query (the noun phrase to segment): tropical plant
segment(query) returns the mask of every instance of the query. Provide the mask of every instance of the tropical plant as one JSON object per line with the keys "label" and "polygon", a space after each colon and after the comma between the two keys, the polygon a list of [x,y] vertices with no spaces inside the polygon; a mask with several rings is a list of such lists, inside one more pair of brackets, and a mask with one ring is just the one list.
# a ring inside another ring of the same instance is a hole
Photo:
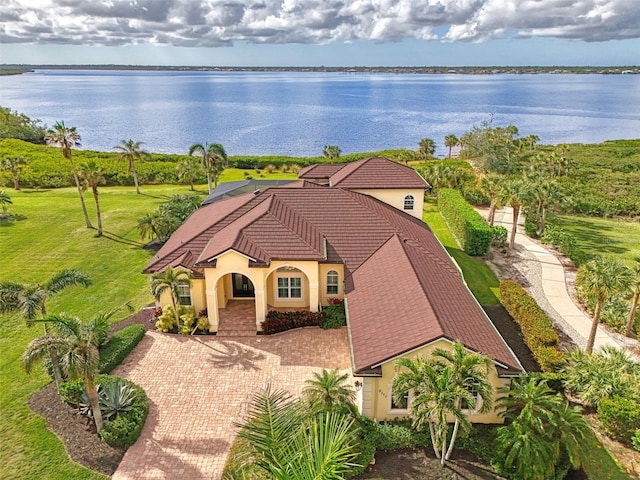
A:
{"label": "tropical plant", "polygon": [[217,181],[220,175],[227,165],[228,161],[227,153],[222,145],[217,143],[211,144],[203,143],[205,144],[194,144],[189,149],[189,155],[199,154],[200,155],[202,166],[207,176],[208,188],[210,194],[213,190],[214,186],[217,186]]}
{"label": "tropical plant", "polygon": [[50,317],[37,321],[48,323],[54,323],[56,335],[47,334],[34,340],[27,345],[22,357],[22,363],[28,374],[36,362],[42,360],[53,348],[60,354],[62,371],[71,379],[81,378],[91,405],[91,409],[97,432],[102,429],[103,421],[98,395],[98,386],[96,381],[99,365],[99,346],[106,341],[109,325],[108,319],[111,314],[102,314],[87,322],[83,322],[79,318],[63,314]]}
{"label": "tropical plant", "polygon": [[[31,325],[34,320],[40,315],[42,319],[47,317],[46,301],[52,296],[71,286],[78,285],[86,287],[92,284],[90,278],[78,270],[68,269],[59,272],[44,283],[31,285],[12,282],[0,282],[0,313],[19,312],[27,321],[27,325]],[[54,345],[49,351],[56,386],[60,386],[62,382],[62,376],[56,349]],[[43,323],[45,336],[50,335],[49,323]]]}
{"label": "tropical plant", "polygon": [[80,167],[79,174],[82,181],[82,187],[83,191],[89,188],[91,189],[94,199],[96,207],[97,221],[98,227],[96,237],[101,237],[103,233],[102,217],[100,208],[98,186],[106,183],[102,168],[98,167],[95,162],[91,161],[91,162],[84,164]]}
{"label": "tropical plant", "polygon": [[151,291],[155,299],[159,301],[162,294],[168,292],[170,295],[176,323],[179,329],[182,323],[179,313],[179,291],[180,287],[190,285],[191,272],[184,270],[177,270],[168,265],[164,271],[153,274],[150,279]]}
{"label": "tropical plant", "polygon": [[0,208],[2,209],[2,213],[5,215],[7,214],[9,205],[13,204],[13,203],[10,197],[4,190],[0,190]]}
{"label": "tropical plant", "polygon": [[528,185],[524,180],[512,179],[502,183],[502,191],[500,195],[500,202],[505,205],[509,205],[512,209],[513,214],[512,223],[508,247],[510,252],[514,250],[515,246],[515,239],[517,231],[517,223],[521,208],[527,197],[528,193]]}
{"label": "tropical plant", "polygon": [[621,263],[611,258],[602,256],[598,256],[580,266],[577,273],[576,280],[577,287],[588,297],[592,298],[595,302],[592,324],[587,342],[585,348],[585,353],[591,353],[593,350],[597,330],[603,305],[608,298],[627,289],[631,282],[631,270]]}
{"label": "tropical plant", "polygon": [[356,466],[353,462],[357,454],[357,437],[353,417],[334,411],[310,415],[306,413],[301,403],[292,399],[285,391],[273,391],[268,387],[256,393],[245,421],[237,425],[240,429],[238,435],[248,443],[250,462],[270,478],[280,480],[342,479]]}
{"label": "tropical plant", "polygon": [[426,159],[432,158],[435,152],[435,142],[430,138],[424,138],[419,141],[418,147],[419,146],[418,150],[420,157],[424,160],[428,160]]}
{"label": "tropical plant", "polygon": [[194,183],[199,179],[203,172],[202,167],[200,163],[197,158],[193,157],[189,157],[180,161],[176,167],[179,180],[190,185],[190,190],[194,192]]}
{"label": "tropical plant", "polygon": [[581,414],[579,409],[570,407],[568,401],[548,386],[545,379],[533,377],[526,377],[512,381],[511,387],[502,389],[503,397],[496,403],[507,424],[498,428],[496,441],[499,455],[502,459],[502,473],[519,480],[545,480],[557,477],[557,471],[567,459],[571,467],[578,468],[584,457],[582,445],[589,428]]}
{"label": "tropical plant", "polygon": [[38,144],[44,143],[45,131],[39,120],[33,120],[26,115],[9,109],[10,108],[0,107],[0,139],[9,138],[19,139],[28,142]]}
{"label": "tropical plant", "polygon": [[[468,430],[471,424],[466,417],[469,411],[486,412],[490,410],[492,405],[492,387],[487,378],[491,362],[487,356],[469,352],[460,343],[455,342],[452,351],[439,348],[435,349],[429,358],[418,356],[414,359],[403,357],[396,361],[396,375],[393,382],[393,394],[395,402],[400,402],[411,391],[412,398],[409,407],[413,425],[416,429],[421,429],[428,425],[434,451],[441,464],[445,465],[453,450],[459,429]],[[455,421],[449,442],[449,432],[448,417],[452,417]]]}
{"label": "tropical plant", "polygon": [[119,157],[121,160],[125,160],[128,164],[127,173],[132,174],[137,194],[140,194],[139,184],[135,164],[136,161],[141,161],[150,157],[149,153],[142,149],[142,142],[136,142],[131,139],[127,140],[121,140],[120,144],[112,148],[120,150]]}
{"label": "tropical plant", "polygon": [[130,411],[136,397],[134,389],[130,386],[120,381],[107,384],[100,389],[99,396],[99,403],[104,421],[112,421],[118,414]]}
{"label": "tropical plant", "polygon": [[155,237],[162,243],[166,242],[190,214],[200,207],[201,201],[197,195],[191,194],[176,194],[168,201],[160,205],[156,211],[146,215],[138,220],[138,229],[143,240],[151,240]]}
{"label": "tropical plant", "polygon": [[355,393],[348,381],[348,373],[341,374],[337,369],[329,370],[324,369],[320,372],[313,372],[312,378],[305,381],[306,386],[303,391],[303,395],[310,406],[312,411],[353,411],[354,405]]}
{"label": "tropical plant", "polygon": [[495,216],[497,209],[502,207],[502,198],[501,194],[502,190],[502,185],[504,181],[504,177],[497,175],[485,175],[479,178],[479,185],[484,194],[490,199],[490,205],[487,220],[490,226],[494,226]]}
{"label": "tropical plant", "polygon": [[339,158],[341,154],[341,149],[336,145],[325,145],[323,149],[323,157],[333,160]]}
{"label": "tropical plant", "polygon": [[26,165],[26,161],[24,157],[18,156],[9,156],[4,158],[0,164],[0,170],[6,171],[10,173],[12,177],[14,188],[16,190],[20,190],[19,177],[22,168],[21,165]]}
{"label": "tropical plant", "polygon": [[81,204],[87,228],[94,228],[90,221],[84,199],[79,177],[74,163],[72,159],[72,148],[80,145],[81,135],[77,132],[76,127],[66,127],[63,120],[55,124],[53,129],[49,129],[45,136],[46,143],[52,145],[57,145],[61,147],[64,158],[70,162],[72,172],[80,199]]}
{"label": "tropical plant", "polygon": [[449,148],[448,153],[448,158],[451,158],[452,152],[452,148],[459,145],[460,141],[456,135],[452,134],[449,134],[444,137],[444,145]]}
{"label": "tropical plant", "polygon": [[639,300],[640,300],[640,260],[636,260],[634,266],[630,268],[631,274],[630,283],[632,294],[631,303],[625,328],[625,335],[628,337],[633,337],[634,327],[636,316],[636,312]]}

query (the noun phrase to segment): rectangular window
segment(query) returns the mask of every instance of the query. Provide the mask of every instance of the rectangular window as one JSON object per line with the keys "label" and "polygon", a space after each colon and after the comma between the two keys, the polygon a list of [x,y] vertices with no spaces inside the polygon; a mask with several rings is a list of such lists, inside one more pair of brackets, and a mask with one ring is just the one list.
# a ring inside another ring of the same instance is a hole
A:
{"label": "rectangular window", "polygon": [[178,296],[179,304],[186,306],[191,306],[192,304],[190,289],[189,285],[183,284],[185,285],[178,285],[177,289],[178,291]]}
{"label": "rectangular window", "polygon": [[395,400],[393,394],[392,387],[391,385],[389,389],[390,405],[390,413],[408,413],[409,404],[410,400],[409,392],[405,393],[405,395],[397,401]]}
{"label": "rectangular window", "polygon": [[278,298],[288,298],[297,299],[302,298],[302,281],[301,277],[278,277],[277,282]]}

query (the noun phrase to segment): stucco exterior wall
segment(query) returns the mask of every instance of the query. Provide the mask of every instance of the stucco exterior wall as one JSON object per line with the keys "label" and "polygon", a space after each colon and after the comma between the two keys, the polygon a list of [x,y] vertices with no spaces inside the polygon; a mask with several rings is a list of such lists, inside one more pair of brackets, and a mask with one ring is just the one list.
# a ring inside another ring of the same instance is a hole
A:
{"label": "stucco exterior wall", "polygon": [[[424,189],[362,189],[353,191],[371,196],[400,210],[412,215],[417,218],[422,219],[423,208],[424,204]],[[407,195],[412,195],[414,199],[414,208],[411,210],[404,210],[404,200]]]}
{"label": "stucco exterior wall", "polygon": [[[395,359],[381,365],[382,377],[366,377],[362,379],[363,384],[360,408],[364,415],[377,420],[389,420],[408,416],[408,411],[396,410],[391,410],[391,390],[393,379],[395,375]],[[436,348],[453,349],[451,342],[441,339],[403,356],[409,358],[414,358],[419,355],[427,356]],[[471,413],[467,416],[472,423],[504,423],[494,410],[485,414]],[[489,381],[494,386],[493,404],[499,398],[498,388],[509,385],[509,379],[498,377],[497,371],[494,367],[489,374]]]}
{"label": "stucco exterior wall", "polygon": [[[319,290],[320,304],[324,306],[329,304],[329,299],[344,299],[344,266],[341,264],[319,264]],[[332,270],[338,272],[338,294],[327,294],[327,273]]]}

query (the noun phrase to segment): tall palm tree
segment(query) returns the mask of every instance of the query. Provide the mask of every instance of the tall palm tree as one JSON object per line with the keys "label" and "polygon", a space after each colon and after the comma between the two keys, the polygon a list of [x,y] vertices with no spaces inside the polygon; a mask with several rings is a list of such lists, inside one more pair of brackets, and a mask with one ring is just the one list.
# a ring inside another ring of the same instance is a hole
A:
{"label": "tall palm tree", "polygon": [[323,157],[326,158],[333,160],[339,158],[341,154],[341,149],[336,145],[325,145],[323,149]]}
{"label": "tall palm tree", "polygon": [[517,231],[517,223],[521,208],[528,195],[528,184],[523,180],[515,179],[511,179],[502,184],[501,202],[512,207],[513,214],[511,231],[508,248],[511,253],[515,247],[515,238]]}
{"label": "tall palm tree", "polygon": [[0,164],[0,169],[11,173],[15,191],[16,190],[20,190],[19,179],[19,175],[21,170],[21,166],[26,164],[24,157],[16,156],[18,157],[5,157]]}
{"label": "tall palm tree", "polygon": [[217,186],[217,180],[224,169],[227,165],[228,159],[225,149],[221,144],[206,144],[194,144],[189,149],[189,155],[197,154],[200,156],[202,165],[207,176],[208,188],[210,194],[213,191],[214,185]]}
{"label": "tall palm tree", "polygon": [[424,138],[419,141],[419,149],[418,149],[420,156],[424,161],[434,156],[435,151],[435,143],[432,139],[428,138]]}
{"label": "tall palm tree", "polygon": [[[415,359],[401,358],[396,362],[396,375],[393,382],[393,397],[399,402],[408,392],[412,392],[412,399],[409,406],[413,424],[415,428],[421,429],[428,425],[433,448],[436,456],[443,466],[450,457],[459,428],[467,429],[471,426],[466,416],[469,410],[476,410],[471,406],[477,406],[478,399],[482,399],[482,404],[478,410],[484,412],[488,411],[491,407],[492,388],[487,379],[490,361],[486,356],[469,352],[460,344],[456,342],[452,352],[437,348],[429,359],[418,355]],[[454,418],[454,428],[448,446],[447,441],[449,432],[448,417]]]}
{"label": "tall palm tree", "polygon": [[[67,269],[59,272],[45,283],[31,285],[12,282],[0,282],[0,313],[19,312],[30,324],[40,315],[42,319],[47,317],[46,301],[52,296],[71,286],[78,285],[86,287],[92,284],[90,278],[79,270]],[[54,347],[49,352],[55,380],[58,387],[63,382],[57,354]],[[43,323],[45,335],[49,335],[50,331],[47,323]]]}
{"label": "tall palm tree", "polygon": [[625,328],[625,335],[628,337],[633,337],[633,333],[636,314],[637,307],[640,299],[640,260],[636,260],[635,265],[630,269],[631,273],[630,284],[632,292],[631,304]]}
{"label": "tall palm tree", "polygon": [[629,268],[617,261],[611,258],[602,256],[598,256],[581,265],[577,272],[576,283],[586,296],[594,300],[595,302],[592,325],[585,349],[585,353],[592,353],[601,312],[605,301],[613,295],[624,291],[631,283],[631,272]]}
{"label": "tall palm tree", "polygon": [[83,190],[91,188],[96,207],[98,230],[96,236],[101,238],[103,231],[102,220],[99,200],[98,185],[106,183],[102,168],[98,167],[94,161],[90,161],[80,167],[79,173],[83,183]]}
{"label": "tall palm tree", "polygon": [[503,176],[493,174],[480,177],[479,185],[485,195],[489,198],[490,202],[489,212],[487,217],[487,221],[490,226],[493,226],[495,221],[495,214],[498,208],[502,208],[502,185],[504,181]]}
{"label": "tall palm tree", "polygon": [[323,369],[320,373],[314,372],[312,378],[305,381],[306,385],[302,393],[311,406],[312,410],[326,411],[339,410],[346,410],[353,406],[355,393],[348,383],[348,374],[340,374],[337,369],[329,370]]}
{"label": "tall palm tree", "polygon": [[28,374],[36,362],[43,359],[52,348],[57,350],[61,354],[62,360],[62,368],[67,377],[71,379],[80,378],[84,385],[91,407],[96,428],[99,433],[102,428],[103,423],[98,396],[98,386],[95,381],[99,370],[99,346],[106,340],[109,327],[108,319],[111,314],[102,314],[87,322],[83,322],[78,318],[63,313],[40,321],[54,324],[56,331],[56,335],[47,334],[30,342],[23,353],[22,363]]}
{"label": "tall palm tree", "polygon": [[81,137],[75,127],[66,127],[63,120],[55,124],[53,128],[48,130],[45,136],[46,143],[52,145],[57,145],[61,147],[63,156],[70,162],[74,179],[80,199],[81,204],[87,228],[93,228],[89,218],[82,191],[79,176],[72,158],[72,147],[80,146]]}
{"label": "tall palm tree", "polygon": [[161,295],[165,292],[169,291],[177,327],[180,328],[179,301],[179,287],[186,285],[190,285],[190,272],[183,270],[176,270],[169,266],[163,271],[152,275],[151,280],[151,291],[156,300],[160,300]]}
{"label": "tall palm tree", "polygon": [[456,135],[452,134],[449,134],[445,136],[444,141],[444,145],[449,148],[448,154],[448,158],[451,158],[452,154],[452,148],[459,145],[460,141]]}
{"label": "tall palm tree", "polygon": [[524,177],[524,183],[528,186],[525,193],[526,198],[524,200],[531,204],[527,214],[535,217],[537,225],[537,234],[540,235],[545,231],[547,211],[551,205],[559,202],[563,200],[562,189],[556,180],[545,172],[534,168],[526,173]]}
{"label": "tall palm tree", "polygon": [[136,161],[141,161],[150,156],[148,152],[142,149],[143,142],[137,142],[131,139],[127,140],[121,140],[120,144],[112,148],[120,150],[119,158],[128,162],[128,168],[127,173],[132,174],[137,194],[140,194],[139,184],[135,164]]}
{"label": "tall palm tree", "polygon": [[177,168],[178,179],[182,182],[188,183],[190,186],[190,190],[194,192],[194,183],[201,175],[203,171],[201,165],[195,157],[188,157],[178,163]]}
{"label": "tall palm tree", "polygon": [[532,377],[514,380],[510,388],[501,389],[503,394],[497,405],[506,421],[506,425],[498,428],[497,447],[503,459],[503,464],[513,477],[525,480],[545,480],[553,477],[557,466],[565,456],[574,468],[580,467],[584,453],[581,446],[589,429],[579,409],[570,407],[568,401],[548,387],[546,380]]}

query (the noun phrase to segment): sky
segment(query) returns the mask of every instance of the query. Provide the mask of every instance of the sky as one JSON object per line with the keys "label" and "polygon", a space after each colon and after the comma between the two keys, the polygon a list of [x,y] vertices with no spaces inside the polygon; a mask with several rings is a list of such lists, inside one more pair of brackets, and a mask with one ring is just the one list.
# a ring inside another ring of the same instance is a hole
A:
{"label": "sky", "polygon": [[587,65],[640,65],[640,0],[1,0],[0,5],[0,64],[99,64],[191,66],[380,66]]}

